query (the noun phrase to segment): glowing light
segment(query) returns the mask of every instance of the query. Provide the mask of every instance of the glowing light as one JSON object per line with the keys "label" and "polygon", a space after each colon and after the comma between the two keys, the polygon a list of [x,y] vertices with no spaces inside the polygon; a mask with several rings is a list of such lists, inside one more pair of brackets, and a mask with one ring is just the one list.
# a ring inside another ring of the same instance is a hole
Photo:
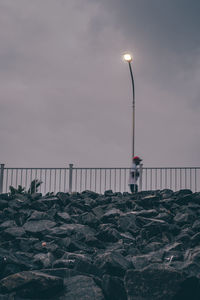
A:
{"label": "glowing light", "polygon": [[128,62],[131,62],[132,60],[132,56],[128,53],[127,53],[123,55],[124,60]]}

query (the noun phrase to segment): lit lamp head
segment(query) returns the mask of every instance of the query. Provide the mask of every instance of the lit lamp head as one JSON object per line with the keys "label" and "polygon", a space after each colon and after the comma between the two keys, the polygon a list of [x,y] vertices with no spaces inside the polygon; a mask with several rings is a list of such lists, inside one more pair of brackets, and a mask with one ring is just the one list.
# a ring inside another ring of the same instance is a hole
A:
{"label": "lit lamp head", "polygon": [[123,55],[124,60],[127,62],[131,62],[132,60],[132,56],[128,53],[127,53]]}

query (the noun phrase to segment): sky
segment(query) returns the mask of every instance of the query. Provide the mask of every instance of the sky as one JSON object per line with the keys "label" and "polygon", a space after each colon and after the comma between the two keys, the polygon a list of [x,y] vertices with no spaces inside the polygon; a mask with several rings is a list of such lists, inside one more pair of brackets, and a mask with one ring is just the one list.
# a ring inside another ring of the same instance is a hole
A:
{"label": "sky", "polygon": [[122,56],[128,50],[133,56],[132,67],[134,72],[136,111],[135,153],[143,158],[143,164],[147,167],[199,166],[200,140],[200,17],[200,0],[38,0],[0,0],[0,153],[0,163],[4,163],[8,167],[67,167],[71,162],[77,167],[130,167],[132,146],[132,106],[131,83],[128,64],[123,61]]}

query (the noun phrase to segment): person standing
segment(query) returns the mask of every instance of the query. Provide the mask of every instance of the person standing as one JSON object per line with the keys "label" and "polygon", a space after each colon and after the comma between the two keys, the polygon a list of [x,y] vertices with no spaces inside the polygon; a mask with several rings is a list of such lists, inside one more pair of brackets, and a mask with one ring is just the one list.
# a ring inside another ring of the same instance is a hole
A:
{"label": "person standing", "polygon": [[138,188],[137,181],[140,175],[140,163],[142,160],[140,157],[136,156],[134,156],[132,166],[130,172],[129,183],[130,189],[132,193],[138,192]]}

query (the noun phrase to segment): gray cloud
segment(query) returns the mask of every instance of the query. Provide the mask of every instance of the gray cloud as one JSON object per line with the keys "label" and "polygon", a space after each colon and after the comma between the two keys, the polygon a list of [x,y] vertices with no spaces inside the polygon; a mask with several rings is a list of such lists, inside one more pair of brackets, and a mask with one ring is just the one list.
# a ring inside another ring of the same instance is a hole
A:
{"label": "gray cloud", "polygon": [[128,166],[130,162],[131,146],[131,89],[128,68],[120,58],[121,54],[127,49],[131,49],[135,57],[133,64],[136,87],[136,150],[144,159],[145,165],[197,165],[200,147],[199,120],[199,99],[200,91],[199,84],[200,62],[198,25],[199,27],[198,13],[200,4],[196,1],[173,1],[137,0],[124,2],[119,0],[86,1],[20,0],[1,0],[0,5],[0,97],[0,117],[1,161],[11,166],[62,166],[71,162],[81,166]]}

